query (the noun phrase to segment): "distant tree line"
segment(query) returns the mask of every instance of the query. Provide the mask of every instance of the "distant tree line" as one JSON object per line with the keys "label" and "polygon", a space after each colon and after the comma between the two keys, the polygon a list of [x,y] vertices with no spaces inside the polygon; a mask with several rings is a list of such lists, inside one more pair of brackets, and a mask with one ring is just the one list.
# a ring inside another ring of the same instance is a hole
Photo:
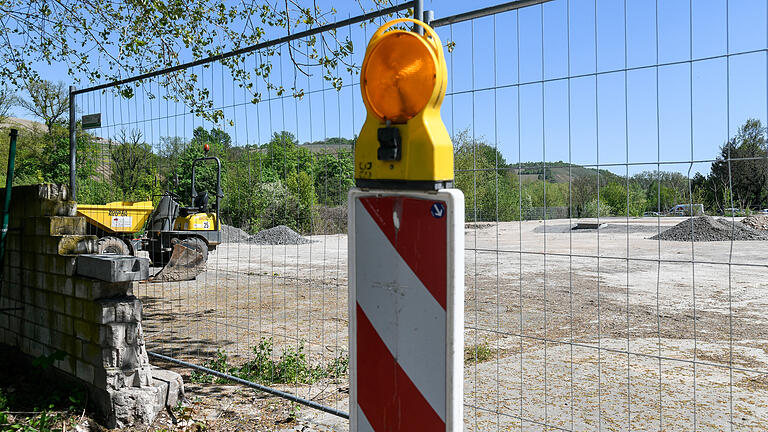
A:
{"label": "distant tree line", "polygon": [[[204,156],[217,156],[222,162],[221,185],[223,196],[220,210],[223,222],[254,232],[278,225],[286,225],[303,232],[311,231],[318,207],[336,207],[345,203],[347,191],[353,186],[353,168],[352,141],[342,138],[335,139],[338,149],[313,151],[306,145],[300,145],[294,135],[285,131],[274,134],[267,143],[259,145],[233,146],[230,135],[219,128],[206,129],[197,127],[188,141],[180,137],[163,137],[159,146],[155,149],[143,140],[140,131],[120,132],[116,138],[107,145],[109,175],[97,175],[81,183],[78,199],[83,202],[100,204],[117,200],[157,199],[165,190],[174,193],[187,205],[191,200],[193,161]],[[216,164],[210,161],[195,166],[195,188],[198,193],[208,192],[210,204],[216,200]],[[211,148],[207,155],[203,149],[206,143]]]}
{"label": "distant tree line", "polygon": [[523,217],[524,209],[550,207],[567,207],[572,217],[627,216],[640,216],[647,212],[665,213],[676,204],[703,204],[706,211],[713,214],[723,213],[725,209],[736,208],[747,212],[768,207],[768,150],[766,140],[767,132],[759,120],[749,119],[739,129],[736,135],[721,147],[719,154],[711,164],[710,171],[706,176],[697,172],[691,177],[678,172],[656,170],[642,172],[631,176],[619,175],[603,169],[590,169],[560,161],[541,163],[534,162],[508,163],[498,150],[481,139],[474,139],[465,131],[454,136],[456,184],[465,194],[467,220],[486,221],[510,221]]}
{"label": "distant tree line", "polygon": [[[337,137],[301,145],[292,133],[284,131],[274,133],[266,143],[234,146],[228,133],[221,129],[197,127],[190,138],[162,137],[159,143],[150,144],[139,129],[121,129],[113,137],[99,138],[81,130],[79,123],[76,128],[78,153],[78,197],[81,202],[101,204],[111,201],[156,199],[165,191],[176,193],[185,204],[190,200],[192,160],[204,156],[204,144],[210,145],[210,155],[221,158],[223,199],[221,213],[224,222],[254,231],[281,224],[303,231],[310,231],[319,209],[345,206],[347,191],[354,185],[353,139]],[[759,120],[749,119],[728,142],[724,143],[706,175],[697,173],[691,177],[678,172],[656,170],[625,176],[603,169],[588,168],[563,162],[508,162],[498,149],[464,131],[453,137],[455,153],[455,184],[465,193],[467,221],[509,221],[544,212],[526,210],[561,207],[574,217],[619,216],[639,216],[647,212],[665,212],[676,204],[703,204],[708,213],[721,213],[727,208],[754,209],[768,208],[768,153],[765,128]],[[9,107],[43,104],[49,108],[28,110],[44,120],[45,128],[26,130],[19,137],[15,184],[46,182],[69,183],[69,138],[64,107],[69,95],[60,83],[40,82],[29,87],[30,98],[24,103],[7,91],[0,91],[0,122],[9,115]],[[214,164],[197,166],[197,191],[209,191],[212,202],[216,194]],[[0,157],[7,158],[7,147],[0,145]],[[0,173],[4,176],[5,164],[0,163]]]}

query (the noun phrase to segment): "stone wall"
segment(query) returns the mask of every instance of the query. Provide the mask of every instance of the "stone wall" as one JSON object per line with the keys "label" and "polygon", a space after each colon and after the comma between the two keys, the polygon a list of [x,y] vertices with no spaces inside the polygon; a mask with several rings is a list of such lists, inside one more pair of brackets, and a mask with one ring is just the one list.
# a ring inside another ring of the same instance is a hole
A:
{"label": "stone wall", "polygon": [[76,216],[76,204],[68,198],[67,187],[54,185],[14,186],[2,282],[0,286],[0,341],[30,357],[58,355],[54,365],[57,371],[86,384],[98,411],[108,427],[122,427],[136,422],[147,423],[152,421],[159,410],[168,405],[175,405],[182,396],[183,388],[179,374],[151,368],[145,348],[141,324],[142,304],[133,294],[134,282],[113,283],[76,276],[77,255],[95,252],[97,237],[86,235],[86,220]]}

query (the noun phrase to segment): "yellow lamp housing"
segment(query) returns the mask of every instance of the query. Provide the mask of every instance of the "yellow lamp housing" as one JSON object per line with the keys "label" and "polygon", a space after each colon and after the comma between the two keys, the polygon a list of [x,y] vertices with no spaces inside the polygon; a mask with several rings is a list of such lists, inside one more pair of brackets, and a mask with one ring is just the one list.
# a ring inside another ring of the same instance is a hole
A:
{"label": "yellow lamp housing", "polygon": [[[440,107],[445,95],[447,83],[447,70],[441,42],[435,31],[422,22],[407,18],[400,18],[386,23],[376,31],[368,45],[361,71],[361,92],[367,111],[367,117],[355,146],[355,178],[358,188],[372,188],[434,190],[453,186],[453,145],[440,115]],[[412,23],[424,28],[424,34],[391,28],[400,23]]]}

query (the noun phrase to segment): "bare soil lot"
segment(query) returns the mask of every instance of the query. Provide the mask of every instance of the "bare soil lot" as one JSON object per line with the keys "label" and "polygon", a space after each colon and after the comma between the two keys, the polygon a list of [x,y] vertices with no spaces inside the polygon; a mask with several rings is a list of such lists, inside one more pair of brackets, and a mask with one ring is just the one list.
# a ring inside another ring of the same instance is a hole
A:
{"label": "bare soil lot", "polygon": [[[465,345],[468,349],[465,367],[465,425],[468,430],[518,429],[522,418],[525,430],[543,429],[542,423],[573,430],[634,430],[655,429],[674,430],[717,429],[755,430],[768,429],[768,243],[755,241],[689,243],[647,239],[684,219],[680,218],[609,219],[604,229],[571,231],[566,220],[511,222],[470,226],[465,235]],[[233,363],[247,361],[262,338],[272,338],[277,356],[285,348],[302,346],[311,362],[321,364],[347,352],[347,240],[345,235],[311,236],[314,242],[302,245],[265,246],[243,243],[224,244],[210,256],[207,270],[196,281],[141,285],[137,294],[144,299],[148,349],[199,363],[211,358],[218,348],[227,351]],[[346,380],[319,380],[310,385],[282,385],[285,389],[341,409],[347,409]],[[345,423],[307,408],[299,415],[315,429],[343,429]]]}

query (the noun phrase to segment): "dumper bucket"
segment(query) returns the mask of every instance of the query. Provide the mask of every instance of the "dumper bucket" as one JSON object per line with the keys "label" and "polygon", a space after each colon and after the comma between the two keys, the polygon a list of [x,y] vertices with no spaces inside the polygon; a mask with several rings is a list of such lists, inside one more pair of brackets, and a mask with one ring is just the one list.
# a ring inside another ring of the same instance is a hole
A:
{"label": "dumper bucket", "polygon": [[150,282],[165,282],[193,280],[204,270],[208,255],[208,248],[204,241],[198,238],[190,238],[177,242],[174,246],[169,261],[156,275],[150,278]]}
{"label": "dumper bucket", "polygon": [[88,223],[110,234],[119,233],[127,234],[132,233],[137,233],[143,228],[153,209],[152,201],[131,202],[117,201],[103,205],[77,204],[77,215],[84,217]]}

